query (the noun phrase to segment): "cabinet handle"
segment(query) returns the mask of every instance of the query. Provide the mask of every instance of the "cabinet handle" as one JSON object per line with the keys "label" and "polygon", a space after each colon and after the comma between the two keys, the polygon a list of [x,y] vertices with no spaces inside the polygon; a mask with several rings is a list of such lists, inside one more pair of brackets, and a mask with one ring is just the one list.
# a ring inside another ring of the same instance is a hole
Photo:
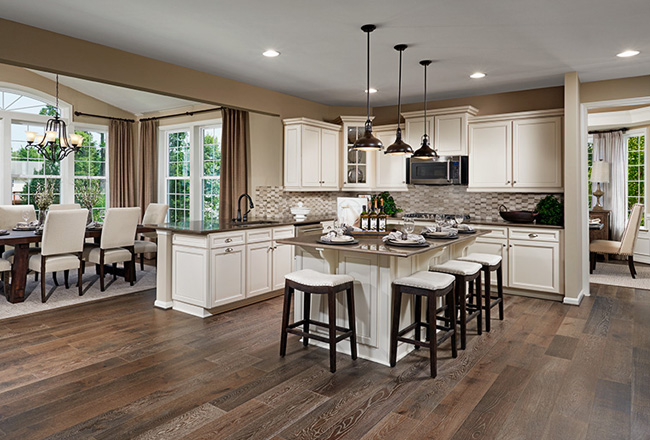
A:
{"label": "cabinet handle", "polygon": [[510,184],[510,183],[509,179],[507,182],[506,180],[506,185]]}
{"label": "cabinet handle", "polygon": [[232,238],[226,238],[225,241],[225,243],[229,243],[232,242]]}
{"label": "cabinet handle", "polygon": [[537,238],[538,236],[538,234],[531,233],[527,235],[531,238]]}
{"label": "cabinet handle", "polygon": [[230,253],[234,251],[234,249],[230,247],[226,248],[225,252],[228,253]]}

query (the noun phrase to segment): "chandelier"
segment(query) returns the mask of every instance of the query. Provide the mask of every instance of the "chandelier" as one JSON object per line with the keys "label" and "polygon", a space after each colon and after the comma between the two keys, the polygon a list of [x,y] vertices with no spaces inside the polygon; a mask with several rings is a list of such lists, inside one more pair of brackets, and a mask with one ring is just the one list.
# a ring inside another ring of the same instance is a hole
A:
{"label": "chandelier", "polygon": [[46,159],[54,162],[63,160],[69,154],[74,151],[77,151],[83,140],[82,135],[72,134],[68,139],[66,123],[60,118],[59,99],[59,77],[57,73],[56,78],[56,112],[55,116],[47,121],[44,135],[37,135],[37,133],[30,131],[26,131],[26,138],[27,144],[24,148],[29,148],[34,145],[38,151]]}

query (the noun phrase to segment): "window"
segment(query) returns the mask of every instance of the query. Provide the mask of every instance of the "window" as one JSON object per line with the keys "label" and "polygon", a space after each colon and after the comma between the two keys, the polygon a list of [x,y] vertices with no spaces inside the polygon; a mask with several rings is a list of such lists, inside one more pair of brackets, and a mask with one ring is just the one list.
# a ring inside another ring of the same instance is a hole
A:
{"label": "window", "polygon": [[593,205],[594,207],[595,203],[595,197],[592,196],[592,189],[591,174],[593,162],[593,138],[590,136],[588,140],[588,149],[587,153],[588,163],[588,199],[588,208],[590,211]]}
{"label": "window", "polygon": [[44,157],[33,147],[25,148],[26,142],[25,131],[32,131],[40,134],[44,134],[44,124],[12,121],[11,126],[11,172],[12,204],[34,204],[34,195],[46,182],[54,182],[55,192],[54,203],[60,203],[60,190],[61,186],[60,171],[60,162],[45,161]]}
{"label": "window", "polygon": [[82,136],[83,141],[77,152],[74,153],[74,180],[75,202],[80,204],[79,193],[87,191],[88,187],[98,189],[101,193],[99,201],[93,204],[92,215],[94,221],[101,221],[105,213],[105,208],[108,206],[107,201],[107,187],[106,183],[107,169],[107,132],[96,130],[75,130],[75,133]]}
{"label": "window", "polygon": [[202,209],[204,221],[217,221],[219,216],[220,169],[221,167],[221,147],[220,143],[221,137],[221,127],[202,127],[201,135],[203,155],[202,196]]}
{"label": "window", "polygon": [[55,107],[42,100],[28,96],[12,91],[0,91],[0,110],[24,113],[39,115],[45,115],[54,116]]}
{"label": "window", "polygon": [[166,140],[167,144],[167,177],[166,181],[167,201],[169,205],[169,222],[186,222],[190,220],[190,132],[185,130],[167,132]]}
{"label": "window", "polygon": [[[645,205],[645,147],[645,135],[641,132],[630,132],[625,137],[625,141],[627,145],[627,161],[628,165],[627,184],[627,212],[628,218],[634,204],[638,203]],[[644,225],[645,219],[643,215],[641,225]]]}

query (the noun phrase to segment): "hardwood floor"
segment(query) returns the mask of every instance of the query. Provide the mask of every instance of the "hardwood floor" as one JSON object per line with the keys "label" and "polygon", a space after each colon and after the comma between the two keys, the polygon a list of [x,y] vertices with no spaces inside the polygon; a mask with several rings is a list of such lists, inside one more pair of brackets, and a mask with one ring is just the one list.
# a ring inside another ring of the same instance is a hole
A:
{"label": "hardwood floor", "polygon": [[477,337],[474,322],[469,325],[468,347],[452,360],[448,341],[439,348],[438,378],[430,379],[427,349],[410,354],[393,369],[339,354],[336,374],[329,373],[328,351],[313,347],[303,348],[297,337],[289,337],[287,357],[279,358],[281,297],[204,320],[179,313],[151,308],[155,293],[151,291],[0,322],[0,439],[74,438],[87,439],[430,439],[647,439],[650,431],[650,291],[594,285],[581,307],[506,295],[506,321],[492,320],[492,331]]}

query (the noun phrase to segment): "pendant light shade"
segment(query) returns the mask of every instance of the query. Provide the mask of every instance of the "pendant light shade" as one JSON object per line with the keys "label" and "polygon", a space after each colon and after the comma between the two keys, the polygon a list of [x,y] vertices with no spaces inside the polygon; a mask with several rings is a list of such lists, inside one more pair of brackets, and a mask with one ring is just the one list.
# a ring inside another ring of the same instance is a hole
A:
{"label": "pendant light shade", "polygon": [[422,159],[434,159],[439,157],[435,150],[431,148],[428,135],[427,134],[427,67],[433,62],[430,60],[420,60],[420,65],[424,66],[424,135],[422,136],[422,140],[420,148],[413,153],[413,158]]}
{"label": "pendant light shade", "polygon": [[358,139],[354,144],[353,149],[363,151],[375,151],[383,149],[383,143],[372,135],[372,123],[370,119],[370,104],[369,106],[370,92],[370,33],[376,29],[376,25],[368,24],[361,27],[362,31],[367,34],[367,86],[366,90],[367,102],[367,119],[365,125],[364,135]]}
{"label": "pendant light shade", "polygon": [[412,154],[413,150],[410,145],[409,145],[402,140],[401,125],[401,92],[402,60],[403,51],[409,46],[401,44],[394,47],[395,50],[399,51],[399,63],[398,96],[398,117],[397,121],[398,125],[396,133],[396,141],[386,149],[385,154],[399,155]]}

